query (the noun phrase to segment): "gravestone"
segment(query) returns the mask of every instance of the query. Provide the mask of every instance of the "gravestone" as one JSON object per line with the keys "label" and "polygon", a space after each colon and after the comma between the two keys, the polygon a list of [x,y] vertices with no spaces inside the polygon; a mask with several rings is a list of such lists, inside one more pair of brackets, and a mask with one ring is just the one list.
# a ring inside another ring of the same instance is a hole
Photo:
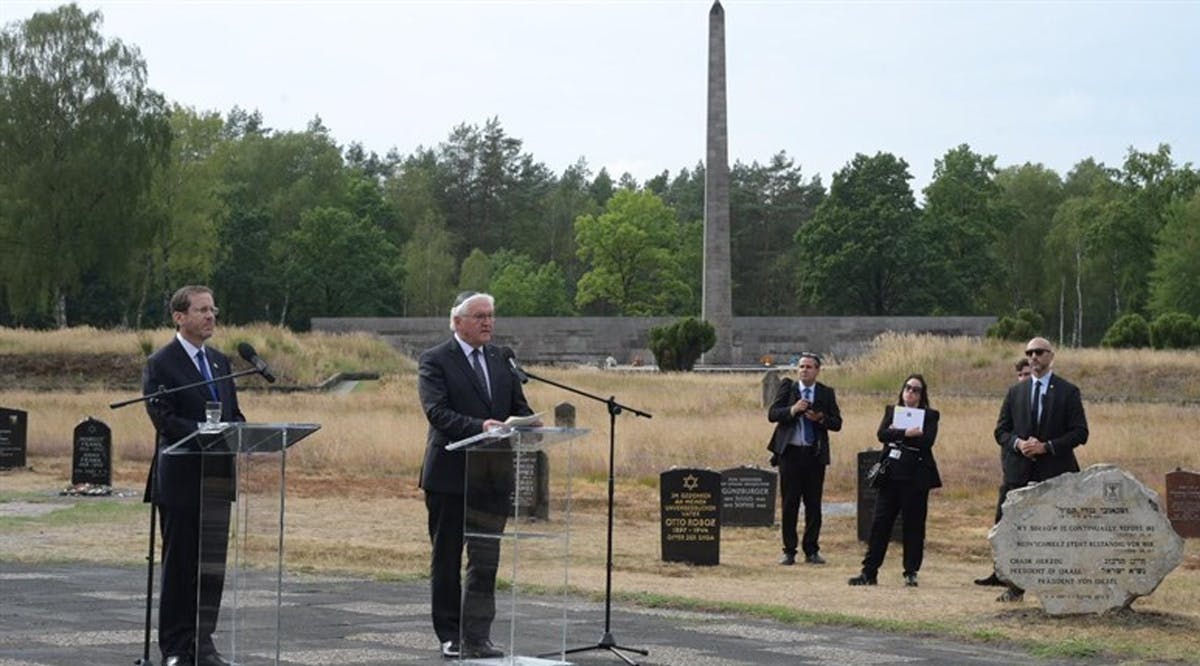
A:
{"label": "gravestone", "polygon": [[1095,613],[1127,607],[1138,597],[1149,595],[1183,559],[1184,541],[1171,527],[1155,493],[1118,467],[1101,464],[1010,492],[1003,506],[1003,517],[989,533],[997,575],[1036,594],[1046,612],[1053,615]]}
{"label": "gravestone", "polygon": [[[528,518],[549,519],[549,486],[550,464],[546,451],[539,451],[518,452],[513,457],[515,483],[514,488],[514,497],[510,498],[511,515],[518,515]],[[555,406],[555,427],[573,428],[575,421],[575,409],[572,404],[564,402]]]}
{"label": "gravestone", "polygon": [[721,475],[715,471],[690,468],[668,470],[660,474],[662,560],[668,562],[685,562],[698,565],[719,565],[721,514]]}
{"label": "gravestone", "polygon": [[769,527],[774,526],[778,478],[775,472],[754,467],[744,466],[722,470],[721,475],[721,522],[723,526],[762,526]]}
{"label": "gravestone", "polygon": [[[878,449],[858,452],[857,457],[857,532],[858,540],[862,542],[868,542],[875,507],[878,495],[878,490],[871,487],[865,476],[868,471],[880,458],[880,451]],[[903,521],[903,515],[898,515],[893,525],[890,542],[902,543],[903,539],[902,527]]]}
{"label": "gravestone", "polygon": [[1177,468],[1175,472],[1166,475],[1166,502],[1168,519],[1175,530],[1182,538],[1200,538],[1200,474]]}
{"label": "gravestone", "polygon": [[773,369],[766,372],[762,379],[762,407],[766,408],[771,406],[782,382],[782,379],[778,370]]}
{"label": "gravestone", "polygon": [[26,464],[27,440],[27,412],[19,410],[0,407],[0,469],[15,468],[24,468]]}
{"label": "gravestone", "polygon": [[75,427],[73,435],[72,475],[71,480],[72,485],[88,484],[102,486],[111,486],[112,472],[112,436],[110,427],[101,421],[89,417]]}

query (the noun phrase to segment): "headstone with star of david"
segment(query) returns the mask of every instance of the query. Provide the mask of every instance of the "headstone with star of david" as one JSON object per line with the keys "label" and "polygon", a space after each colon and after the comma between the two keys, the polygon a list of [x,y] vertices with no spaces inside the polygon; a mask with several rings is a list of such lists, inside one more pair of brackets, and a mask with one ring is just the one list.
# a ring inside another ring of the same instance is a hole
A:
{"label": "headstone with star of david", "polygon": [[683,562],[698,565],[719,565],[722,493],[720,472],[695,468],[677,468],[660,473],[662,560],[666,562]]}

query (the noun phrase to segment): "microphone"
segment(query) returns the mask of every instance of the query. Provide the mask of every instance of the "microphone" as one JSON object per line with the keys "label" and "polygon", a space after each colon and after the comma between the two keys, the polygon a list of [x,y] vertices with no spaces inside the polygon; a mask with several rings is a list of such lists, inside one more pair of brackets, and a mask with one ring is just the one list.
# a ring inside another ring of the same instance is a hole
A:
{"label": "microphone", "polygon": [[524,384],[528,382],[528,376],[515,359],[515,354],[512,349],[508,347],[504,347],[502,350],[502,355],[507,361],[510,367],[521,383]]}
{"label": "microphone", "polygon": [[276,382],[276,377],[270,372],[268,364],[258,356],[253,346],[245,342],[240,342],[237,347],[239,355],[245,360],[256,368],[257,372],[263,376],[270,384]]}

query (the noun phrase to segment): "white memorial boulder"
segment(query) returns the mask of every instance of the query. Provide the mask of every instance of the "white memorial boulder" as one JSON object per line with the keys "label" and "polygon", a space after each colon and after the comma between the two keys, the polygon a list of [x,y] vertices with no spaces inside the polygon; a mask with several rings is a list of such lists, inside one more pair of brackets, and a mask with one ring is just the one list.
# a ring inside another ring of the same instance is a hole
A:
{"label": "white memorial boulder", "polygon": [[1155,492],[1115,465],[1094,465],[1078,473],[1071,473],[1010,492],[1004,504],[1002,520],[989,533],[997,575],[1036,594],[1049,614],[1099,613],[1128,606],[1137,598],[1152,593],[1168,573],[1180,564],[1184,555],[1184,541],[1172,528]]}

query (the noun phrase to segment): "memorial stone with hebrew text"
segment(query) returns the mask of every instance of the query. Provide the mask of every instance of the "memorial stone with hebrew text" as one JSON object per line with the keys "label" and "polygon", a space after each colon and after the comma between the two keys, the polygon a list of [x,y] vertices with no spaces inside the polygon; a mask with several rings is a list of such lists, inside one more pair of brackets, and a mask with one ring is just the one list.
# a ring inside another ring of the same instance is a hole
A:
{"label": "memorial stone with hebrew text", "polygon": [[1047,481],[1010,492],[1003,506],[1003,518],[989,533],[997,575],[1037,595],[1046,611],[1054,615],[1104,612],[1129,606],[1137,597],[1149,595],[1183,559],[1184,542],[1170,525],[1156,493],[1115,465],[1094,465],[1081,472],[1064,474]]}

